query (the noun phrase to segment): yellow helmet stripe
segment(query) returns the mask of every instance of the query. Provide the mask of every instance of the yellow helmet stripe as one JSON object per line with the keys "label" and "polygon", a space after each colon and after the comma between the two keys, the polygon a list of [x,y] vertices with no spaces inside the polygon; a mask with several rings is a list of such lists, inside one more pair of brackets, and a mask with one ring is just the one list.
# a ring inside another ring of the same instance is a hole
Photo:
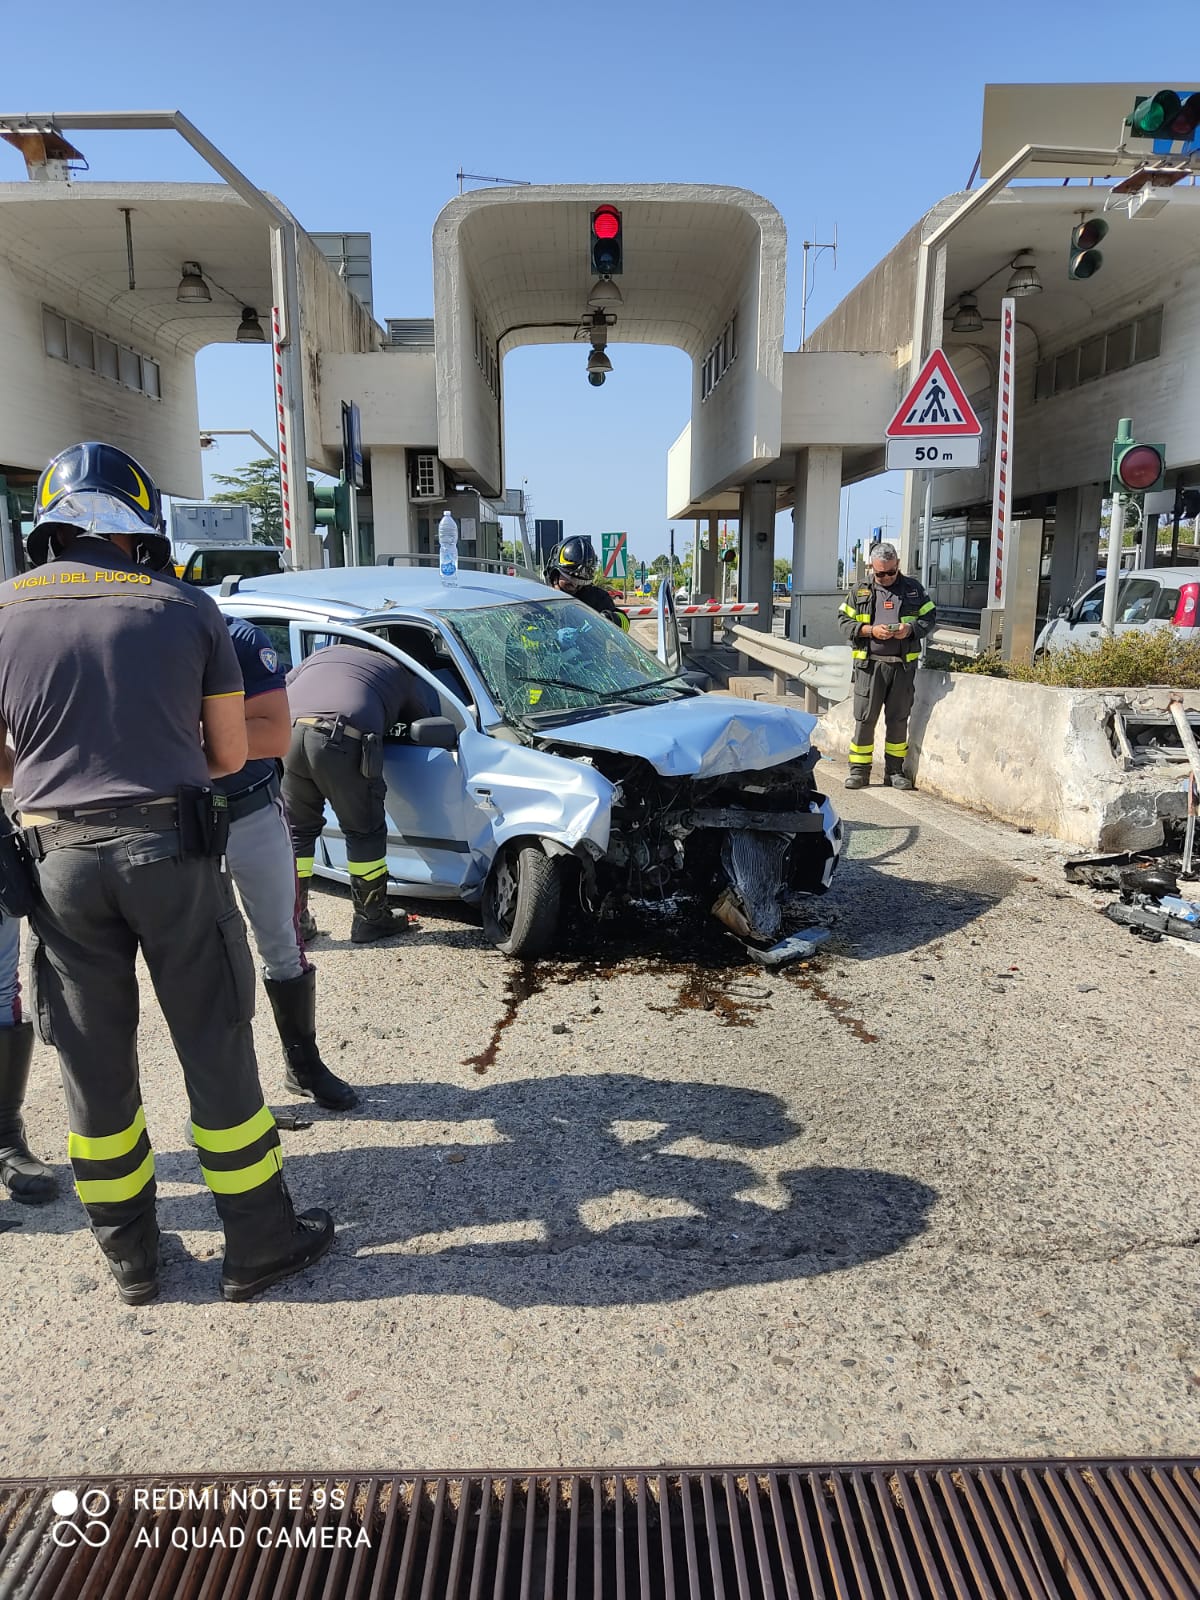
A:
{"label": "yellow helmet stripe", "polygon": [[129,469],[138,486],[138,492],[132,496],[136,504],[145,510],[150,511],[150,498],[146,485],[136,469],[131,464]]}

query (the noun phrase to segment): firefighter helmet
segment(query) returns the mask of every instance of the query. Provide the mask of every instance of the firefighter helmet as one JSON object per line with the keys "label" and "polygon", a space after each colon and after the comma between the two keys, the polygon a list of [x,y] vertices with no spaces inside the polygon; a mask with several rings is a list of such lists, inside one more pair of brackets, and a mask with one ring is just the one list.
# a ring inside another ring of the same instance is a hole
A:
{"label": "firefighter helmet", "polygon": [[598,559],[590,537],[572,536],[556,547],[552,553],[546,568],[546,576],[548,580],[557,575],[569,577],[583,584],[591,583],[595,575]]}
{"label": "firefighter helmet", "polygon": [[109,538],[119,533],[134,536],[139,560],[159,570],[170,562],[170,543],[165,534],[160,492],[135,459],[116,446],[89,440],[66,448],[49,463],[38,482],[34,507],[35,525],[28,539],[29,560],[38,566],[49,558],[55,528],[72,528],[89,535]]}

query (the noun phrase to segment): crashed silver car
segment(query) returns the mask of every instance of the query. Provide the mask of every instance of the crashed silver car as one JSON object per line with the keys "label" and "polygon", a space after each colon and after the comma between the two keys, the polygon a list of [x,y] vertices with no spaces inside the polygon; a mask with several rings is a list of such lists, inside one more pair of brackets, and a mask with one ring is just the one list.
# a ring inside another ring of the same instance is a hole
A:
{"label": "crashed silver car", "polygon": [[[788,900],[798,892],[819,893],[828,887],[841,850],[841,823],[814,783],[813,717],[793,710],[698,691],[681,672],[669,593],[660,605],[658,657],[581,602],[525,579],[464,572],[447,588],[436,571],[380,567],[291,573],[226,582],[218,604],[264,628],[283,660],[293,663],[336,640],[381,650],[423,680],[435,696],[439,712],[396,730],[385,745],[391,891],[405,899],[460,900],[480,906],[485,934],[506,954],[528,957],[554,950],[568,896],[596,918],[634,902],[697,899],[743,939],[760,946],[779,937]],[[317,854],[316,873],[348,883],[344,840],[331,814]]]}

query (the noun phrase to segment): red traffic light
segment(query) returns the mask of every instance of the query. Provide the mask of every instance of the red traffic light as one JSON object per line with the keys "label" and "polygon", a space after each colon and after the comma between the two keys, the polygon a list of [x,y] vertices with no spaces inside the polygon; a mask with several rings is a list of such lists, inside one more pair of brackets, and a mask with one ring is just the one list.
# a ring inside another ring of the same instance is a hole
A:
{"label": "red traffic light", "polygon": [[619,213],[613,206],[602,206],[593,213],[592,222],[592,228],[594,236],[599,239],[610,240],[618,235],[621,226]]}
{"label": "red traffic light", "polygon": [[1193,93],[1184,101],[1178,113],[1169,122],[1168,131],[1172,140],[1192,141],[1200,127],[1200,93]]}
{"label": "red traffic light", "polygon": [[1165,463],[1159,451],[1151,445],[1136,445],[1121,454],[1117,464],[1117,474],[1122,484],[1130,490],[1143,491],[1155,485],[1164,473]]}

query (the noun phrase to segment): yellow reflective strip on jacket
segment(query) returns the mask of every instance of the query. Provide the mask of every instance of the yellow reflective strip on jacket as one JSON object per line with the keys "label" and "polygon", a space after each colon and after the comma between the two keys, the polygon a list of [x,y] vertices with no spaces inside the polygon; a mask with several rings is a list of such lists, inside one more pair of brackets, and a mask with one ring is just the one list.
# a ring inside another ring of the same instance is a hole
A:
{"label": "yellow reflective strip on jacket", "polygon": [[123,1177],[108,1179],[91,1179],[77,1180],[74,1187],[83,1204],[115,1203],[134,1199],[154,1178],[154,1157],[151,1151],[133,1173]]}
{"label": "yellow reflective strip on jacket", "polygon": [[855,614],[855,620],[861,624],[869,624],[871,621],[871,612],[859,612]]}
{"label": "yellow reflective strip on jacket", "polygon": [[274,1146],[261,1159],[246,1167],[230,1171],[209,1169],[201,1165],[202,1174],[211,1191],[217,1194],[235,1194],[247,1192],[267,1182],[282,1170],[282,1155],[279,1146]]}
{"label": "yellow reflective strip on jacket", "polygon": [[241,1123],[229,1128],[215,1130],[203,1128],[192,1122],[192,1129],[197,1148],[215,1153],[231,1153],[246,1147],[275,1127],[275,1120],[269,1108],[264,1105],[252,1116]]}
{"label": "yellow reflective strip on jacket", "polygon": [[856,619],[858,614],[852,606],[847,603],[843,603],[839,609],[840,613]]}
{"label": "yellow reflective strip on jacket", "polygon": [[387,870],[386,858],[368,862],[347,862],[347,868],[351,877],[373,877],[385,874]]}
{"label": "yellow reflective strip on jacket", "polygon": [[133,1121],[126,1129],[114,1134],[105,1136],[87,1136],[71,1131],[68,1140],[68,1154],[70,1159],[104,1160],[116,1159],[132,1151],[146,1128],[144,1110],[140,1105]]}
{"label": "yellow reflective strip on jacket", "polygon": [[315,857],[306,857],[304,858],[296,857],[296,866],[297,876],[302,879],[312,877],[314,873]]}
{"label": "yellow reflective strip on jacket", "polygon": [[906,755],[908,747],[907,741],[898,743],[892,742],[885,742],[885,754],[891,756],[902,757]]}
{"label": "yellow reflective strip on jacket", "polygon": [[920,660],[920,650],[904,655],[906,664]]}
{"label": "yellow reflective strip on jacket", "polygon": [[852,660],[866,660],[868,652],[864,649],[859,650],[855,649],[852,649]]}
{"label": "yellow reflective strip on jacket", "polygon": [[618,610],[617,617],[618,624],[622,630],[627,633],[630,631],[630,622],[628,617]]}
{"label": "yellow reflective strip on jacket", "polygon": [[934,601],[928,601],[919,609],[918,616],[922,616],[935,609]]}

